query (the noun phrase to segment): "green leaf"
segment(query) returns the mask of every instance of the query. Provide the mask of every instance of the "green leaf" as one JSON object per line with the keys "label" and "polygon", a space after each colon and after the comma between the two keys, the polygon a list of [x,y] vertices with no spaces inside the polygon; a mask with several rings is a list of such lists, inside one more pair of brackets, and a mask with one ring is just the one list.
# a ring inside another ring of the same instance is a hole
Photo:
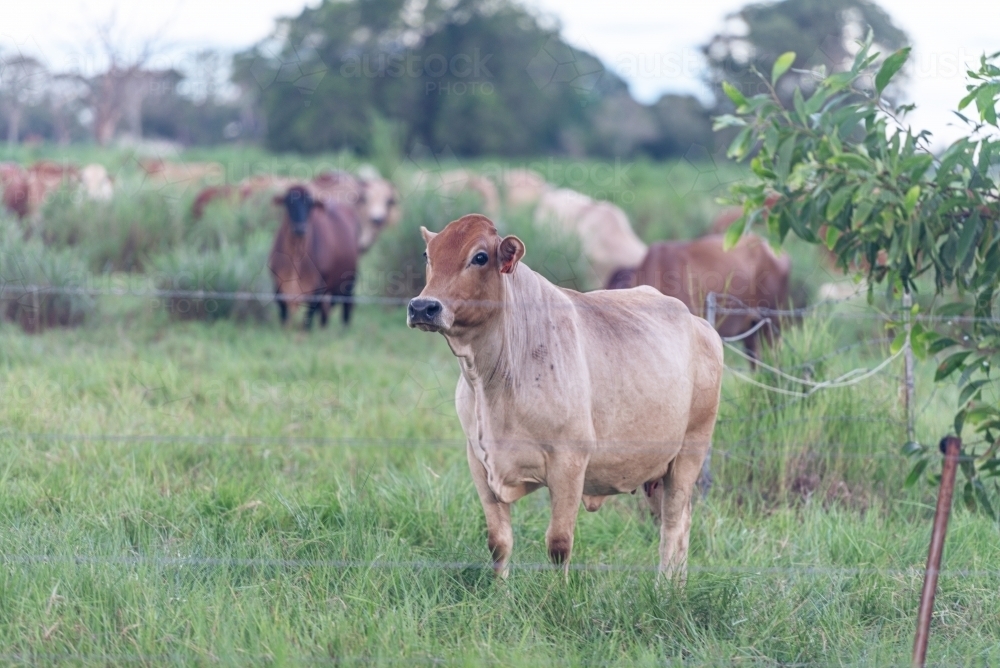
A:
{"label": "green leaf", "polygon": [[843,187],[833,194],[826,209],[826,220],[832,222],[843,209],[846,204],[850,199],[853,193],[851,189],[847,187]]}
{"label": "green leaf", "polygon": [[749,220],[745,213],[742,217],[729,226],[725,234],[724,239],[724,250],[728,251],[734,247],[739,241]]}
{"label": "green leaf", "polygon": [[827,230],[825,243],[828,249],[832,251],[835,246],[837,241],[841,235],[841,231],[832,226],[828,226]]}
{"label": "green leaf", "polygon": [[965,264],[968,255],[973,249],[973,244],[980,226],[980,215],[978,210],[965,221],[958,243],[956,258],[957,266],[961,266]]}
{"label": "green leaf", "polygon": [[773,65],[771,79],[772,85],[776,84],[777,80],[789,69],[794,62],[796,56],[795,52],[788,51],[778,57]]}
{"label": "green leaf", "polygon": [[928,346],[927,352],[932,355],[940,352],[946,349],[959,344],[959,342],[949,337],[940,337]]}
{"label": "green leaf", "polygon": [[724,81],[722,83],[723,91],[736,106],[739,107],[747,104],[747,100],[737,88],[728,82]]}
{"label": "green leaf", "polygon": [[970,306],[961,302],[954,302],[940,306],[935,309],[935,314],[946,317],[951,316],[960,316],[965,314],[969,310]]}
{"label": "green leaf", "polygon": [[872,162],[864,156],[852,153],[843,153],[832,157],[827,161],[830,163],[843,165],[850,168],[867,170],[872,168]]}
{"label": "green leaf", "polygon": [[976,394],[977,394],[982,386],[992,382],[992,379],[979,379],[981,380],[974,381],[968,384],[962,391],[959,398],[958,405],[963,406]]}
{"label": "green leaf", "polygon": [[925,458],[917,461],[904,482],[904,487],[911,487],[918,481],[925,470],[930,460]]}
{"label": "green leaf", "polygon": [[973,481],[973,485],[977,499],[981,507],[988,517],[995,521],[996,519],[996,514],[990,502],[984,486],[980,480],[977,479]]}
{"label": "green leaf", "polygon": [[938,367],[936,371],[934,381],[937,382],[947,377],[960,367],[967,357],[971,355],[972,351],[963,351],[952,355],[945,359]]}
{"label": "green leaf", "polygon": [[911,47],[906,47],[897,51],[888,57],[883,63],[875,77],[875,83],[877,92],[881,94],[887,86],[891,79],[902,67],[909,55]]}
{"label": "green leaf", "polygon": [[908,457],[916,454],[923,453],[926,449],[922,444],[911,441],[904,444],[901,450],[901,454]]}
{"label": "green leaf", "polygon": [[908,215],[912,215],[914,211],[921,192],[921,189],[919,185],[913,185],[907,192],[904,199],[904,207]]}

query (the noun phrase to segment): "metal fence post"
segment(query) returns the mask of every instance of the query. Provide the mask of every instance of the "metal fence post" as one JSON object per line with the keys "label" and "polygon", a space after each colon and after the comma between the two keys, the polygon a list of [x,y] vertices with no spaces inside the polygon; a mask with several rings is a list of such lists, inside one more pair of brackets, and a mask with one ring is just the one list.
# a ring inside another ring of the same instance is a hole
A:
{"label": "metal fence post", "polygon": [[716,325],[716,294],[713,292],[709,292],[706,298],[706,319],[714,329]]}
{"label": "metal fence post", "polygon": [[902,301],[904,312],[905,331],[907,336],[907,346],[904,352],[905,378],[905,405],[907,425],[907,443],[915,442],[915,418],[914,393],[915,389],[914,378],[914,357],[912,349],[909,345],[909,337],[912,330],[911,314],[912,302],[912,295],[908,290],[903,293]]}
{"label": "metal fence post", "polygon": [[927,562],[925,572],[925,578],[920,600],[916,633],[913,647],[912,664],[915,668],[921,668],[925,665],[931,619],[947,527],[951,507],[958,461],[961,448],[961,439],[949,436],[942,440],[940,446],[945,455]]}

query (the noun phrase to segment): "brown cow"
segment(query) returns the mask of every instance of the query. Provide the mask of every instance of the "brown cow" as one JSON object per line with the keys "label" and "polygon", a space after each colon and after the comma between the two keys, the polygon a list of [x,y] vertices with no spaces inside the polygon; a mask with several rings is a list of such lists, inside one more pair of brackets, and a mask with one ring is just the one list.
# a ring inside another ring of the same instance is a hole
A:
{"label": "brown cow", "polygon": [[461,364],[455,406],[467,440],[467,461],[484,510],[495,572],[504,576],[512,547],[510,504],[540,487],[548,486],[553,514],[545,538],[550,558],[568,569],[579,505],[596,512],[608,496],[661,485],[660,572],[684,576],[690,528],[692,491],[711,441],[718,409],[723,370],[723,352],[718,334],[680,302],[648,288],[582,293],[557,287],[520,262],[525,246],[516,236],[500,237],[490,219],[474,213],[451,223],[436,235],[421,228],[427,247],[426,287],[408,306],[407,326],[442,333]]}
{"label": "brown cow", "polygon": [[47,198],[60,187],[77,185],[80,181],[80,171],[74,166],[48,161],[41,161],[32,165],[26,171],[7,167],[4,171],[3,203],[21,219],[37,217]]}
{"label": "brown cow", "polygon": [[305,323],[307,329],[311,326],[314,313],[320,311],[321,325],[326,327],[332,302],[318,299],[327,295],[343,302],[343,321],[345,325],[349,323],[358,258],[357,233],[360,224],[353,208],[315,199],[304,185],[290,187],[284,194],[274,197],[274,203],[284,209],[282,224],[277,232],[268,263],[275,280],[275,286],[281,322],[285,324],[301,302],[309,302]]}
{"label": "brown cow", "polygon": [[[777,256],[763,238],[748,234],[728,253],[723,247],[724,235],[709,235],[690,241],[658,242],[652,245],[646,257],[635,272],[632,285],[650,285],[664,294],[678,298],[696,315],[704,316],[708,292],[715,293],[719,310],[714,324],[722,337],[732,337],[746,333],[767,317],[771,322],[743,340],[747,353],[756,359],[760,331],[769,340],[775,340],[780,334],[780,318],[767,314],[766,310],[787,308],[789,295],[790,258],[786,255]],[[735,314],[725,313],[725,309],[746,309],[744,313]]]}

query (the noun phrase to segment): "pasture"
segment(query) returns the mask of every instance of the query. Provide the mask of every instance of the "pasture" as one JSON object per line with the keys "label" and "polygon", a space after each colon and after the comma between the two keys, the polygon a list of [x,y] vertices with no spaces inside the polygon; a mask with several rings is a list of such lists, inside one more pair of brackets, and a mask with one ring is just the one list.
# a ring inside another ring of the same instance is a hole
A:
{"label": "pasture", "polygon": [[[903,490],[910,463],[899,453],[905,432],[900,386],[901,362],[863,383],[801,399],[768,393],[727,372],[712,461],[716,485],[695,505],[687,588],[656,587],[658,530],[636,496],[613,497],[597,514],[580,513],[570,579],[547,566],[544,539],[549,504],[544,489],[515,504],[512,574],[506,583],[493,580],[482,512],[471,482],[453,399],[458,366],[441,337],[406,329],[403,309],[370,305],[357,308],[350,329],[280,329],[271,305],[221,305],[216,318],[191,319],[178,302],[135,296],[101,296],[69,305],[85,314],[79,326],[30,333],[13,321],[0,324],[0,661],[7,664],[292,665],[303,663],[429,663],[517,665],[892,665],[908,663],[933,509],[933,490],[922,484]],[[184,214],[193,194],[137,189],[103,208],[55,201],[31,240],[4,236],[6,258],[27,250],[47,260],[19,267],[18,279],[65,285],[270,289],[263,265],[271,220],[256,210],[215,211],[197,227]],[[928,654],[933,665],[990,665],[1000,660],[996,525],[955,505]],[[582,190],[619,198],[644,240],[694,235],[707,226],[725,182],[741,173],[730,166],[636,164],[619,185],[598,183],[592,163],[581,163]],[[792,328],[768,359],[783,369],[825,380],[889,356],[885,328],[863,300],[817,310]],[[417,224],[444,225],[467,201],[413,196],[401,227],[386,234],[362,263],[361,294],[393,294],[389,274],[421,249]],[[573,254],[516,217],[507,222],[527,241],[526,264],[569,286],[580,278]],[[933,384],[933,364],[918,366],[918,437],[929,443],[947,432],[955,393]],[[803,302],[829,277],[814,249],[794,246],[795,282]],[[759,371],[757,380],[791,389],[778,378]],[[727,364],[746,373],[746,363],[727,353]]]}

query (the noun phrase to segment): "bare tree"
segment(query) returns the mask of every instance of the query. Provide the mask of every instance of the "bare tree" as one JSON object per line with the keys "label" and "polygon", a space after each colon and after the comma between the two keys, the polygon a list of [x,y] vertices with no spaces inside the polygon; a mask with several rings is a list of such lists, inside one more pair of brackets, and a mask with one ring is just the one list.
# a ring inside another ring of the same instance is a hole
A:
{"label": "bare tree", "polygon": [[19,142],[21,124],[25,108],[30,105],[39,101],[44,93],[48,73],[41,61],[17,52],[7,56],[0,55],[0,109],[6,118],[7,126],[7,143],[13,145]]}
{"label": "bare tree", "polygon": [[164,47],[156,35],[141,41],[138,48],[130,48],[124,36],[116,30],[116,19],[113,13],[108,20],[95,26],[96,45],[99,50],[97,55],[104,63],[103,71],[90,75],[78,73],[79,80],[87,85],[89,105],[93,115],[92,130],[95,141],[101,145],[108,145],[116,135],[123,120],[129,132],[137,138],[142,137],[142,105],[161,73],[149,71],[149,63]]}

